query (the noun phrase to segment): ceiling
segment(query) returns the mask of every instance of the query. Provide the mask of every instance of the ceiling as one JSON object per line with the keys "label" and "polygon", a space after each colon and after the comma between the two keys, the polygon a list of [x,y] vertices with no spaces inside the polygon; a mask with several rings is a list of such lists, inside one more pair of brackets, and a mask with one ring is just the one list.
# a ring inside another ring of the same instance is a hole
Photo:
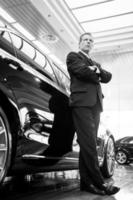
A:
{"label": "ceiling", "polygon": [[[66,56],[69,51],[78,49],[78,40],[81,33],[86,32],[91,32],[93,35],[95,40],[94,53],[111,51],[115,49],[121,50],[127,48],[133,49],[133,6],[132,0],[18,0],[0,0],[0,7],[7,11],[14,19],[29,31],[34,37],[38,41],[45,45],[44,51],[48,54],[59,59],[58,61],[63,65],[65,61]],[[15,22],[10,23],[15,29]]]}

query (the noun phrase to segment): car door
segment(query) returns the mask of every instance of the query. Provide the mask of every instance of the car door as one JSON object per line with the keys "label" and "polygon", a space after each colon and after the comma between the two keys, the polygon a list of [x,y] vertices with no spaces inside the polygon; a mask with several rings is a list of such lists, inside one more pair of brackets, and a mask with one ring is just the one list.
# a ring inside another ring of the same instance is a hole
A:
{"label": "car door", "polygon": [[133,157],[133,137],[130,137],[128,141],[127,148],[130,153],[131,157]]}
{"label": "car door", "polygon": [[[48,133],[52,127],[53,122],[54,118],[54,114],[52,112],[49,107],[49,102],[52,97],[54,91],[57,91],[56,87],[54,87],[54,81],[52,77],[46,73],[45,73],[36,65],[31,62],[33,57],[35,53],[33,47],[21,38],[11,33],[5,31],[2,37],[8,45],[8,49],[9,51],[9,45],[12,49],[12,43],[16,53],[15,55],[11,54],[7,49],[3,50],[6,58],[10,58],[10,59],[15,62],[5,66],[9,69],[2,70],[5,71],[4,77],[6,78],[8,84],[12,89],[15,96],[18,108],[20,114],[21,124],[21,130],[24,130],[21,134],[22,153],[25,153],[27,149],[30,149],[30,152],[34,151],[34,148],[26,148],[26,146],[29,147],[29,143],[32,146],[33,141],[38,141],[38,137],[39,133],[36,132],[36,137],[32,135],[30,139],[27,132],[31,127],[31,125],[37,129],[39,125],[45,124],[48,127],[47,130]],[[30,53],[28,57],[25,52],[25,51],[27,48]],[[43,139],[41,143],[47,143],[48,140]],[[29,142],[25,142],[25,138],[28,139]]]}
{"label": "car door", "polygon": [[[58,85],[58,81],[50,64],[50,63],[46,57],[29,43],[23,39],[12,33],[11,32],[11,37],[16,53],[16,60],[20,65],[20,69],[13,68],[12,75],[7,79],[10,79],[10,83],[16,97],[22,121],[22,127],[24,131],[23,135],[25,135],[21,141],[22,147],[22,154],[34,154],[39,152],[50,144],[56,148],[64,149],[66,145],[67,150],[71,145],[72,137],[71,130],[69,135],[67,125],[68,125],[67,120],[69,111],[67,110],[68,106],[68,97],[63,89]],[[18,42],[20,38],[21,42]]]}

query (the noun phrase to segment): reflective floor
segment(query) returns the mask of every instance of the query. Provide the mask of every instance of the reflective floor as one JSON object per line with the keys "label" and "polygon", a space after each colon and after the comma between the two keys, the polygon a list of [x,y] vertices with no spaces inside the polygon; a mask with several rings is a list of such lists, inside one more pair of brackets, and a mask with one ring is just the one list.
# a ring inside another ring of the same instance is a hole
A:
{"label": "reflective floor", "polygon": [[113,179],[107,180],[108,181],[112,181],[121,188],[120,192],[115,195],[111,196],[100,196],[85,192],[81,192],[79,189],[79,175],[78,171],[55,172],[42,174],[38,174],[31,176],[29,175],[25,177],[15,177],[6,179],[5,183],[4,183],[0,189],[0,200],[35,200],[70,200],[133,200],[133,165],[121,166],[116,164],[115,175],[114,173]]}

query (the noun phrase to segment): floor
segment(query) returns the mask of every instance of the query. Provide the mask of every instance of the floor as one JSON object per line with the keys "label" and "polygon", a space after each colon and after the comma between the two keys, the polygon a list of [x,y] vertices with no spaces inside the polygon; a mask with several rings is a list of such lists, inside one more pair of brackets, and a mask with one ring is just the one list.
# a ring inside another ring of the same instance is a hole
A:
{"label": "floor", "polygon": [[110,196],[100,196],[85,192],[81,192],[79,189],[79,176],[78,171],[55,172],[43,174],[39,174],[32,176],[20,177],[8,178],[5,183],[4,183],[0,189],[0,200],[46,200],[100,200],[133,200],[133,164],[123,166],[119,165],[116,164],[116,166],[115,173],[113,177],[110,181],[114,181],[115,185],[117,185],[121,188],[120,192],[114,195]]}

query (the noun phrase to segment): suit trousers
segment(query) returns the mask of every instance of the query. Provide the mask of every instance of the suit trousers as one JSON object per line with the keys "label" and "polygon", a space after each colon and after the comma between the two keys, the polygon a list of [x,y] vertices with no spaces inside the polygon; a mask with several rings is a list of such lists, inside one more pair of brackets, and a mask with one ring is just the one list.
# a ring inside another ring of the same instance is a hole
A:
{"label": "suit trousers", "polygon": [[101,112],[99,103],[92,107],[73,107],[72,110],[73,120],[77,135],[77,143],[78,141],[80,147],[79,158],[79,169],[81,184],[83,183],[86,185],[93,184],[99,188],[100,188],[103,183],[104,185],[104,180],[99,167],[97,151],[97,132],[99,124],[100,118],[100,112]]}

